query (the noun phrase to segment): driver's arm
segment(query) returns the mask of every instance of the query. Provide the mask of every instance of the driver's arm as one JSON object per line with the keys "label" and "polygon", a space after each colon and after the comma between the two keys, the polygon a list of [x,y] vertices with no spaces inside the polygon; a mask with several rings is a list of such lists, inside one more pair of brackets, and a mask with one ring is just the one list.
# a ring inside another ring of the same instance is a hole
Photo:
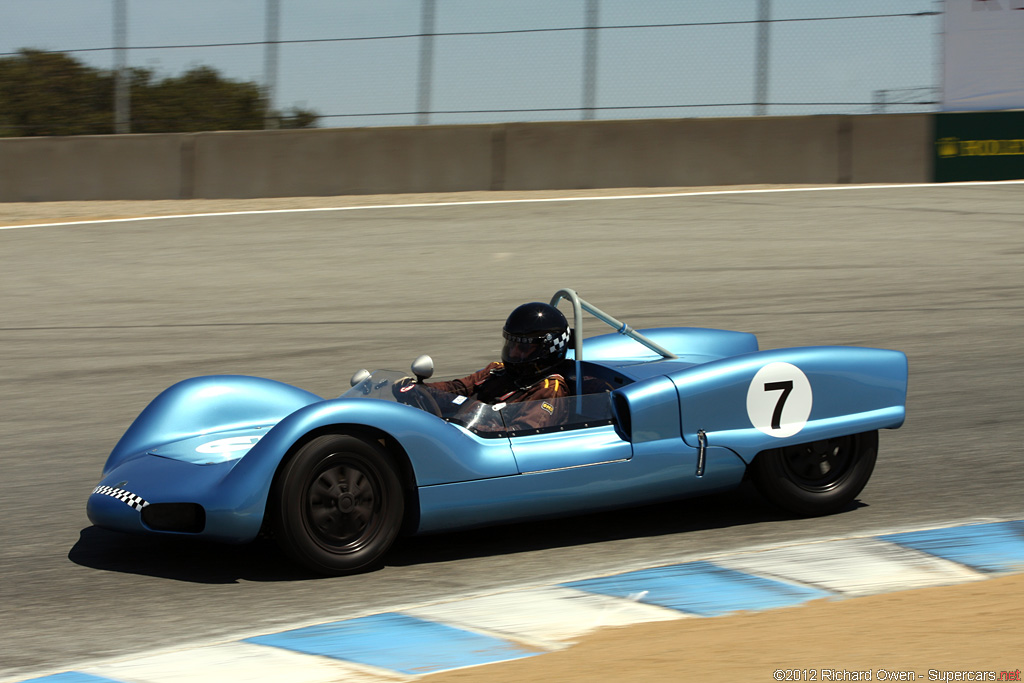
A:
{"label": "driver's arm", "polygon": [[479,385],[489,378],[495,370],[501,367],[501,363],[490,363],[488,366],[464,378],[447,381],[429,382],[423,383],[428,387],[442,392],[470,397],[475,394]]}

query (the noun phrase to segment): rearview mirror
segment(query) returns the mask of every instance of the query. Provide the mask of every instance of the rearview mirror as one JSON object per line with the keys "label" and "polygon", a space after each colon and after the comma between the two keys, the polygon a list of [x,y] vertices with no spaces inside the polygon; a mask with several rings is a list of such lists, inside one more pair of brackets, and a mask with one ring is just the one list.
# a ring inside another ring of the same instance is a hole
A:
{"label": "rearview mirror", "polygon": [[418,382],[422,382],[432,376],[434,369],[434,365],[432,359],[429,355],[424,354],[416,358],[411,365],[411,370],[416,377]]}

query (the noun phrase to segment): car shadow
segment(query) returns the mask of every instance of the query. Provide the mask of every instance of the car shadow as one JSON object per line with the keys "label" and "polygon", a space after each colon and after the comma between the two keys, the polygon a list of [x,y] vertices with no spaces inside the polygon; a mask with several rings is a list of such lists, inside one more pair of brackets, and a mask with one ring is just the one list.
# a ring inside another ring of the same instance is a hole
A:
{"label": "car shadow", "polygon": [[289,581],[316,578],[287,559],[272,542],[261,538],[252,543],[238,545],[215,543],[187,537],[161,537],[141,536],[114,532],[92,526],[81,530],[79,538],[68,554],[68,559],[75,564],[94,569],[206,584],[229,584],[243,581]]}
{"label": "car shadow", "polygon": [[390,566],[405,566],[500,555],[505,555],[564,547],[580,546],[621,540],[665,536],[698,531],[736,527],[794,518],[767,502],[750,486],[745,484],[739,488],[723,493],[676,501],[561,518],[518,523],[449,533],[405,538],[396,543],[387,559]]}
{"label": "car shadow", "polygon": [[[400,538],[385,557],[385,567],[403,567],[593,544],[633,538],[646,538],[788,520],[794,518],[764,500],[751,485],[745,483],[740,488],[723,493],[671,502],[576,516],[487,527],[473,530]],[[192,538],[135,536],[89,527],[82,530],[79,539],[67,556],[73,563],[90,568],[206,584],[227,584],[242,581],[273,582],[325,578],[307,571],[291,562],[272,541],[262,538],[251,544],[231,545],[207,542]],[[857,501],[847,511],[865,506]]]}

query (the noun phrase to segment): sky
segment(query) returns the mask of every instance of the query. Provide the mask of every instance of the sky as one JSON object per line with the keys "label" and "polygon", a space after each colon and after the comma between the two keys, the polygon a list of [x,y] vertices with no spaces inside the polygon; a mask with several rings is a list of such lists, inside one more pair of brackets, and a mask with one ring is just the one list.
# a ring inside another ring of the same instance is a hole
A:
{"label": "sky", "polygon": [[[597,119],[708,116],[748,116],[754,114],[757,24],[758,0],[598,0],[599,27],[724,22],[717,25],[603,29],[597,32],[596,113]],[[531,31],[585,26],[586,0],[436,0],[435,32],[529,31],[495,35],[452,35],[435,37],[430,123],[478,123],[523,120],[577,120],[583,116],[584,31]],[[938,85],[942,21],[938,16],[817,20],[832,17],[928,12],[942,9],[940,0],[772,0],[768,66],[768,114],[870,113],[879,91],[889,91],[888,100]],[[320,127],[414,124],[417,120],[422,0],[280,0],[280,41],[324,41],[280,44],[275,105],[280,109],[303,107],[322,115]],[[261,43],[266,37],[266,0],[128,0],[128,65],[153,70],[159,76],[177,75],[197,65],[211,66],[230,79],[261,82],[265,81],[265,46],[169,47],[231,43]],[[100,49],[71,55],[97,68],[113,69],[113,0],[0,0],[0,54],[30,48],[60,51]],[[920,111],[929,107],[889,107],[888,111]],[[552,109],[561,111],[513,112],[509,109]]]}

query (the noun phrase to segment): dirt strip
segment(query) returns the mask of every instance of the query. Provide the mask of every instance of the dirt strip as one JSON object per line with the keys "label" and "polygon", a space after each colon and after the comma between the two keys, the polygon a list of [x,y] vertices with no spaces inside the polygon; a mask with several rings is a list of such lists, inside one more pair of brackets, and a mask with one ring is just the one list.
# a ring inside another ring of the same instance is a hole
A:
{"label": "dirt strip", "polygon": [[817,600],[797,607],[711,618],[696,618],[602,630],[561,651],[514,661],[425,676],[422,683],[449,683],[484,680],[493,683],[529,681],[775,681],[922,680],[953,681],[1024,680],[1024,574],[952,586],[927,588],[844,600]]}
{"label": "dirt strip", "polygon": [[291,197],[248,199],[140,200],[40,202],[20,202],[0,203],[0,226],[21,225],[49,222],[66,222],[86,220],[106,220],[145,216],[164,216],[200,213],[393,205],[559,198],[572,198],[709,192],[714,191],[795,188],[804,186],[760,185],[745,186],[630,188],[601,189],[486,192],[482,191],[420,194],[356,195],[313,197]]}

